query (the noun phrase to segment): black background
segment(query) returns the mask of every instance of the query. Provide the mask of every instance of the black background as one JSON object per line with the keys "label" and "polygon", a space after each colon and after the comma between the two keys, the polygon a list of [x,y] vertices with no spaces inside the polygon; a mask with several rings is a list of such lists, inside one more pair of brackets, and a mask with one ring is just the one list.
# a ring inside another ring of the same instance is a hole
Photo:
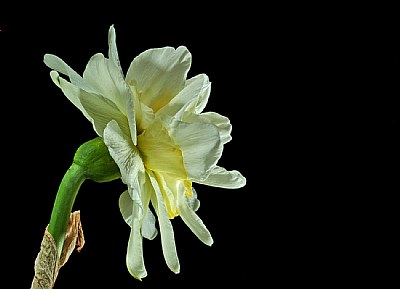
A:
{"label": "black background", "polygon": [[9,288],[29,288],[33,275],[33,267],[45,227],[49,220],[58,185],[79,145],[96,136],[90,124],[51,81],[48,68],[43,62],[44,53],[51,53],[60,57],[81,75],[91,55],[101,52],[107,56],[107,34],[110,25],[114,24],[121,64],[125,72],[134,57],[148,48],[185,45],[192,54],[192,65],[188,77],[205,72],[213,83],[207,109],[229,117],[233,126],[231,142],[226,145],[219,164],[225,168],[239,170],[247,179],[247,186],[232,190],[195,185],[201,205],[198,214],[211,232],[215,242],[211,247],[201,244],[179,218],[172,220],[182,271],[177,275],[169,271],[163,259],[159,235],[154,241],[144,240],[144,258],[148,276],[139,282],[126,270],[125,259],[129,230],[119,213],[118,196],[125,188],[120,181],[101,184],[88,181],[83,184],[73,208],[80,211],[86,243],[81,253],[74,253],[60,272],[55,288],[179,288],[213,286],[252,288],[258,287],[285,288],[289,285],[324,288],[334,285],[385,282],[394,272],[384,259],[395,255],[391,245],[395,239],[391,226],[396,214],[394,199],[398,193],[397,179],[399,135],[400,24],[389,7],[379,10],[374,7],[307,7],[303,5],[261,6],[249,3],[225,4],[218,8],[206,3],[196,5],[122,4],[113,8],[99,4],[86,9],[66,3],[51,6],[25,5],[1,10],[0,26],[3,180],[2,218],[4,223],[3,250],[8,254],[6,267],[15,285]]}
{"label": "black background", "polygon": [[[219,164],[230,170],[239,170],[247,179],[248,185],[242,189],[232,190],[195,185],[201,204],[198,214],[211,232],[215,243],[210,247],[200,242],[178,217],[173,220],[177,248],[182,270],[176,275],[167,268],[162,254],[160,236],[152,241],[144,241],[144,257],[148,276],[141,282],[131,276],[126,267],[125,260],[129,231],[119,212],[118,197],[126,189],[120,180],[102,184],[87,181],[83,184],[74,205],[74,210],[80,210],[86,244],[80,253],[75,253],[61,270],[55,288],[183,288],[208,285],[212,281],[227,285],[250,284],[253,277],[265,263],[261,256],[266,246],[260,247],[269,236],[264,234],[272,224],[261,224],[257,216],[262,215],[267,219],[267,205],[257,201],[257,195],[266,194],[267,186],[253,176],[257,170],[266,170],[268,166],[261,161],[255,168],[250,156],[257,151],[269,127],[257,122],[259,112],[265,113],[256,98],[265,98],[266,88],[258,89],[254,67],[263,61],[259,39],[245,32],[252,24],[241,19],[238,7],[233,7],[234,14],[226,10],[226,17],[205,8],[203,15],[192,14],[189,7],[176,8],[156,6],[157,14],[152,13],[149,6],[141,10],[140,6],[121,6],[118,14],[112,15],[106,7],[86,11],[73,7],[42,8],[33,5],[31,14],[16,14],[17,9],[6,12],[0,23],[2,90],[4,121],[2,142],[7,169],[5,184],[9,191],[3,203],[10,235],[6,251],[17,252],[10,259],[8,268],[19,271],[12,288],[29,288],[33,277],[33,267],[45,227],[48,223],[58,186],[80,144],[96,136],[91,125],[52,82],[49,75],[50,70],[43,62],[44,53],[51,53],[60,57],[81,75],[91,55],[100,52],[107,55],[109,26],[114,24],[121,64],[125,72],[134,57],[145,50],[154,47],[186,45],[193,56],[189,77],[206,72],[212,83],[212,93],[206,110],[215,111],[230,118],[233,127],[231,143],[227,144]],[[254,132],[254,123],[262,132]],[[256,57],[249,59],[249,52]],[[256,89],[260,95],[253,96]],[[264,153],[259,151],[257,158]]]}

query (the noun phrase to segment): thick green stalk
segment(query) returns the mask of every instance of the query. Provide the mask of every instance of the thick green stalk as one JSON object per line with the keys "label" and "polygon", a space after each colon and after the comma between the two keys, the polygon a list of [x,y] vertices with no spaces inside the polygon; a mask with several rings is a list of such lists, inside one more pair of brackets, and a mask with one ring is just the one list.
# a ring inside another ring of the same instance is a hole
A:
{"label": "thick green stalk", "polygon": [[50,221],[44,235],[39,253],[35,261],[35,274],[32,282],[31,289],[38,289],[53,288],[60,268],[68,259],[70,253],[71,247],[67,246],[65,251],[68,256],[60,260],[71,216],[71,212],[78,192],[83,182],[88,179],[99,183],[111,181],[122,177],[118,167],[110,155],[107,147],[101,138],[97,137],[81,145],[77,150],[75,154],[71,165],[65,174],[59,186],[51,215]]}
{"label": "thick green stalk", "polygon": [[86,142],[79,147],[74,156],[72,164],[65,174],[61,182],[57,193],[52,212],[48,228],[49,233],[54,237],[58,251],[60,257],[63,245],[73,205],[78,192],[83,182],[87,179],[89,179],[99,183],[112,181],[121,177],[119,169],[110,155],[106,146],[101,138],[98,137]]}
{"label": "thick green stalk", "polygon": [[52,212],[48,228],[49,233],[53,236],[57,247],[59,256],[61,255],[61,253],[66,233],[67,228],[70,218],[70,216],[74,202],[80,187],[86,178],[84,169],[79,165],[73,162],[72,164],[65,174],[61,182],[57,193]]}

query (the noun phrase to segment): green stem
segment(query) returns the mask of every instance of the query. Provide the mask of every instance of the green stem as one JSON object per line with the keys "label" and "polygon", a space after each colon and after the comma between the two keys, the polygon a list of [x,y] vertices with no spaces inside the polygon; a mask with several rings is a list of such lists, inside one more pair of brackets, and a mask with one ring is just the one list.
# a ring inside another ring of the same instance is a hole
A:
{"label": "green stem", "polygon": [[120,178],[121,175],[118,167],[110,155],[106,146],[100,136],[93,139],[82,144],[75,153],[72,164],[67,171],[64,176],[59,187],[54,204],[48,228],[49,232],[53,237],[57,246],[59,257],[61,254],[72,208],[78,192],[83,182],[88,179],[98,182],[108,182]]}
{"label": "green stem", "polygon": [[65,174],[61,182],[57,193],[52,212],[48,228],[49,233],[54,237],[55,242],[57,246],[59,257],[61,253],[66,233],[67,228],[70,218],[70,216],[74,202],[80,187],[85,180],[85,170],[79,165],[74,162],[72,164]]}

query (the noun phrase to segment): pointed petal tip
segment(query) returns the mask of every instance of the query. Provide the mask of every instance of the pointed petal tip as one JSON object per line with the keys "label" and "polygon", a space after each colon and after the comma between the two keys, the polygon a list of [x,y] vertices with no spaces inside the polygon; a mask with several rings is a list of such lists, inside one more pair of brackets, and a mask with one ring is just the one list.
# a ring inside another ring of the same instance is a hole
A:
{"label": "pointed petal tip", "polygon": [[109,28],[109,33],[115,33],[115,31],[114,24],[111,24]]}
{"label": "pointed petal tip", "polygon": [[50,72],[50,76],[55,85],[60,88],[60,84],[59,73],[57,71],[53,70],[51,71]]}

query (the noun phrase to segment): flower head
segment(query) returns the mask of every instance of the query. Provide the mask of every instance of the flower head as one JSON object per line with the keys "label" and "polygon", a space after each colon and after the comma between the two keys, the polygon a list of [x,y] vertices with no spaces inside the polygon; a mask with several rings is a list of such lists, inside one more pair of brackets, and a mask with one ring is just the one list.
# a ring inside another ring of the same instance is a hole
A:
{"label": "flower head", "polygon": [[[196,213],[199,203],[193,183],[230,189],[244,187],[246,180],[239,171],[233,170],[229,171],[217,164],[222,154],[224,145],[231,140],[231,131],[232,127],[228,118],[215,112],[203,112],[209,98],[211,85],[206,73],[187,78],[192,59],[189,51],[185,46],[155,48],[144,51],[133,59],[126,74],[122,70],[119,61],[114,27],[110,26],[108,37],[108,58],[99,52],[92,56],[81,76],[55,55],[47,54],[43,57],[45,64],[52,69],[50,73],[52,80],[92,124],[95,131],[102,138],[121,173],[121,179],[127,186],[127,190],[121,194],[119,201],[120,211],[125,221],[131,228],[126,257],[128,271],[139,280],[147,275],[144,263],[142,242],[143,238],[152,239],[157,236],[156,219],[160,232],[163,252],[167,265],[173,272],[178,273],[180,268],[174,237],[174,231],[170,220],[179,216],[195,235],[205,244],[211,245],[213,240],[209,231]],[[69,80],[63,78],[60,74],[67,76]]]}

